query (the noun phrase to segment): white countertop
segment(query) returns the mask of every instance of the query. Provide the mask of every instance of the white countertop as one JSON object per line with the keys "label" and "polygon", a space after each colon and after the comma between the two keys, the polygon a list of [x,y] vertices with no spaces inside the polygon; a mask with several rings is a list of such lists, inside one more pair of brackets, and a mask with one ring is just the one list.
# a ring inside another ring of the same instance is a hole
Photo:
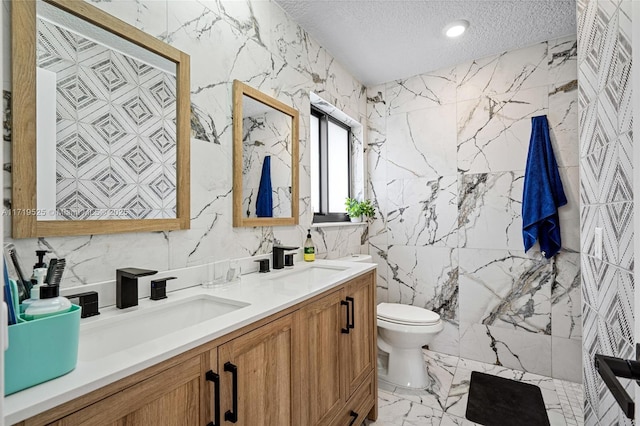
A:
{"label": "white countertop", "polygon": [[[125,316],[131,312],[159,306],[203,294],[243,302],[250,305],[223,315],[106,356],[92,361],[79,360],[75,369],[66,375],[5,397],[5,423],[10,425],[38,414],[161,362],[294,305],[341,284],[360,274],[375,269],[375,264],[322,260],[318,260],[313,263],[296,265],[293,270],[286,269],[265,274],[254,273],[242,276],[241,281],[222,288],[206,289],[200,285],[169,293],[168,298],[160,301],[141,299],[138,307],[121,310],[114,307],[101,309],[101,316],[82,319],[80,344],[81,350],[83,343],[82,334],[95,326],[97,322]],[[299,282],[294,285],[286,280],[277,280],[294,271],[300,271],[314,266],[347,267],[326,279],[313,282]]]}

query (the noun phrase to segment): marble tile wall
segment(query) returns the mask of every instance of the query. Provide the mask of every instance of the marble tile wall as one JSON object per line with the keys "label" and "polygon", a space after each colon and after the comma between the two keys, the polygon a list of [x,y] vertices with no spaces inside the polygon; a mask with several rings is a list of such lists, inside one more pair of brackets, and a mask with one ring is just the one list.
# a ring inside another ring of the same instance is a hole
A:
{"label": "marble tile wall", "polygon": [[[445,320],[445,329],[430,346],[432,350],[563,379],[581,381],[580,357],[581,325],[580,296],[578,141],[576,36],[570,36],[424,74],[367,89],[368,138],[367,143],[368,191],[380,210],[377,220],[370,226],[368,240],[370,252],[378,263],[378,300],[410,304],[434,310]],[[524,174],[530,136],[531,116],[548,115],[554,147],[569,205],[561,208],[563,251],[552,260],[546,261],[535,247],[528,253],[523,252],[521,211]]]}
{"label": "marble tile wall", "polygon": [[[632,0],[616,1],[579,0],[577,4],[578,18],[578,84],[580,157],[581,237],[583,340],[582,348],[585,395],[585,425],[633,424],[623,414],[593,366],[594,355],[598,353],[623,358],[635,358],[635,345],[633,333],[635,309],[634,305],[633,198],[631,70]],[[596,227],[603,229],[604,245],[602,259],[595,258],[594,235]],[[631,397],[635,392],[635,385],[625,382]]]}
{"label": "marble tile wall", "polygon": [[[347,72],[330,54],[295,23],[275,3],[264,1],[189,0],[181,1],[155,0],[93,0],[93,4],[120,19],[188,53],[191,58],[192,137],[191,142],[191,230],[182,231],[14,240],[27,269],[33,262],[35,249],[49,249],[54,257],[65,257],[68,263],[62,286],[72,286],[115,279],[115,268],[130,266],[164,270],[197,265],[213,260],[246,256],[270,252],[274,237],[285,244],[302,244],[311,221],[308,135],[309,131],[309,93],[314,92],[352,117],[364,120],[367,103],[364,87]],[[238,79],[300,110],[300,225],[287,227],[232,228],[232,81]],[[319,257],[329,256],[336,257],[366,250],[365,231],[363,227],[319,228],[312,232]],[[10,141],[5,141],[4,190],[4,207],[10,204]],[[3,1],[5,39],[10,40],[10,1]],[[11,241],[9,219],[5,217],[5,241]],[[4,45],[3,62],[10,62],[9,46]],[[12,90],[5,80],[5,90]]]}

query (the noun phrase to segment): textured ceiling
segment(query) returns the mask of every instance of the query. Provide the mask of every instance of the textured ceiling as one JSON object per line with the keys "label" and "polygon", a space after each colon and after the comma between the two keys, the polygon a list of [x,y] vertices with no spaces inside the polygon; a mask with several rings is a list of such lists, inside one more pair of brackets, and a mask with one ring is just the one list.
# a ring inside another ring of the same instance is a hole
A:
{"label": "textured ceiling", "polygon": [[[293,19],[324,47],[362,83],[369,86],[443,68],[504,51],[571,34],[576,32],[576,0],[512,0],[494,1],[490,0],[444,1],[420,0],[275,0]],[[442,34],[442,30],[450,21],[465,19],[471,23],[468,31],[458,39],[449,39]]]}

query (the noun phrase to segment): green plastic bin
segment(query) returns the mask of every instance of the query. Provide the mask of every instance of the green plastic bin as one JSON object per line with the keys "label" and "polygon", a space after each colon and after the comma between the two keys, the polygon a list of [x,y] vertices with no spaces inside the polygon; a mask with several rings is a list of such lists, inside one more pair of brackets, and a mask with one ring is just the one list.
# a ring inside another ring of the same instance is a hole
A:
{"label": "green plastic bin", "polygon": [[5,353],[5,363],[4,374],[5,396],[66,374],[75,368],[77,361],[80,319],[80,308],[76,305],[72,305],[71,309],[65,313],[24,322],[9,326],[9,346]]}

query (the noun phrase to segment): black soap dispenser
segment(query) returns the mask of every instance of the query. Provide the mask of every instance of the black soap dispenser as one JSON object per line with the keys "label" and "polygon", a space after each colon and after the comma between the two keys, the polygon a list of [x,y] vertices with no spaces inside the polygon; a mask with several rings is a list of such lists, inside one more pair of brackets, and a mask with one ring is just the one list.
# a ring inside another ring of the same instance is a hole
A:
{"label": "black soap dispenser", "polygon": [[38,262],[34,265],[34,269],[41,268],[47,268],[47,264],[44,261],[44,256],[50,251],[46,250],[36,250],[36,254],[38,258]]}

